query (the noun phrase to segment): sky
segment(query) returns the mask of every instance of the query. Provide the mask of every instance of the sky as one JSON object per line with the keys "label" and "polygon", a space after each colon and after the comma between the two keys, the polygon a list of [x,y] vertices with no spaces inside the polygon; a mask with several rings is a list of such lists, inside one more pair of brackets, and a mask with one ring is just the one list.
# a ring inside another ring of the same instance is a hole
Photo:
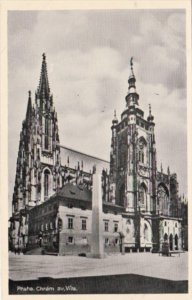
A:
{"label": "sky", "polygon": [[58,116],[59,131],[61,144],[98,157],[108,160],[110,155],[111,125],[114,109],[116,109],[118,120],[125,107],[125,98],[128,88],[127,82],[130,72],[129,60],[133,55],[134,61],[134,72],[137,80],[136,84],[137,90],[140,96],[139,107],[145,111],[145,117],[148,117],[148,104],[151,104],[156,125],[155,129],[157,153],[157,164],[160,170],[161,163],[165,172],[169,166],[172,173],[177,172],[181,194],[187,194],[187,117],[186,84],[185,10],[164,10],[100,10],[26,11],[8,11],[8,54],[9,142],[9,192],[10,204],[13,191],[20,131],[26,114],[28,91],[31,90],[33,99],[38,85],[43,52],[46,53],[50,86]]}

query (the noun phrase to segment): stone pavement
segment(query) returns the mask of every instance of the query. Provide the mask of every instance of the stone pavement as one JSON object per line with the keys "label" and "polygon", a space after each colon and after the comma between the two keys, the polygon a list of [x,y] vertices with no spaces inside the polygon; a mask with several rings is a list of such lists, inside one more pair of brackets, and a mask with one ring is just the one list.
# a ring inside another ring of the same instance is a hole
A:
{"label": "stone pavement", "polygon": [[134,274],[177,281],[182,280],[188,280],[188,253],[183,253],[179,256],[176,255],[171,257],[161,256],[157,254],[147,253],[128,253],[124,255],[119,254],[113,255],[109,255],[103,259],[98,259],[74,256],[69,256],[25,255],[16,255],[10,252],[9,257],[9,278],[16,281],[37,279],[42,277],[61,278],[83,277],[90,276],[115,275],[116,274]]}

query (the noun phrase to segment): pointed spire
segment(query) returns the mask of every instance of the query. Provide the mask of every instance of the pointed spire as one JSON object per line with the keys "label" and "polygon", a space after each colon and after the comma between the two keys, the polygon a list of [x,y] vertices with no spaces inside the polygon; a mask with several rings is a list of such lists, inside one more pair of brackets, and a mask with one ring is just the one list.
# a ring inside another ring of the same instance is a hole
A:
{"label": "pointed spire", "polygon": [[32,106],[31,95],[31,91],[28,91],[28,103],[27,108],[26,119],[30,120],[28,119],[31,117],[32,111]]}
{"label": "pointed spire", "polygon": [[133,67],[133,57],[131,57],[130,62],[131,72],[131,76],[134,76]]}
{"label": "pointed spire", "polygon": [[151,104],[149,104],[149,116],[151,116]]}
{"label": "pointed spire", "polygon": [[43,57],[41,69],[40,79],[39,82],[39,86],[37,92],[39,97],[45,96],[45,97],[49,95],[50,91],[48,77],[47,73],[47,69],[46,56],[44,52],[42,56]]}
{"label": "pointed spire", "polygon": [[[131,85],[135,87],[135,83],[136,81],[135,76],[133,70],[133,57],[131,57],[130,62],[131,73],[129,77],[128,83],[130,84],[128,85],[133,84]],[[131,79],[133,80],[130,80]]]}
{"label": "pointed spire", "polygon": [[126,99],[127,105],[128,107],[134,105],[138,105],[139,96],[136,91],[136,84],[135,86],[136,80],[133,69],[133,57],[131,57],[130,62],[131,73],[128,80],[128,93],[125,99]]}
{"label": "pointed spire", "polygon": [[153,122],[154,118],[154,117],[151,112],[151,104],[149,104],[149,115],[147,119],[149,122]]}
{"label": "pointed spire", "polygon": [[163,167],[161,162],[161,173],[163,173]]}

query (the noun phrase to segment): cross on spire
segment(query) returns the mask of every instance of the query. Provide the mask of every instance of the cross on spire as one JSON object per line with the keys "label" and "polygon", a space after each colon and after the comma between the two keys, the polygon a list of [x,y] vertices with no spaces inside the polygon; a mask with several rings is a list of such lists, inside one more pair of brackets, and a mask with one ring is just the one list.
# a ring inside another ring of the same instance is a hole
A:
{"label": "cross on spire", "polygon": [[136,80],[133,70],[133,57],[131,57],[130,60],[131,73],[128,79],[128,93],[126,97],[125,96],[127,107],[135,105],[140,105],[138,104],[139,96],[136,91],[136,87],[135,82],[136,84]]}
{"label": "cross on spire", "polygon": [[50,92],[48,77],[47,73],[47,69],[46,56],[44,52],[42,55],[43,58],[42,63],[40,76],[39,85],[37,92],[38,96],[40,97],[44,96],[46,96],[44,97],[49,96]]}
{"label": "cross on spire", "polygon": [[131,70],[133,70],[133,57],[131,57],[130,62]]}

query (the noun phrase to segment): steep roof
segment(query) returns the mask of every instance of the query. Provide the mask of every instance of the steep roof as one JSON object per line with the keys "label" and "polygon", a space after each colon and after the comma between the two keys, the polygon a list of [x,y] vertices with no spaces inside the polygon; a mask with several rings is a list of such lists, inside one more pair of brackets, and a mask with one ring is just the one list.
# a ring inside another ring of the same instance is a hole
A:
{"label": "steep roof", "polygon": [[71,183],[67,183],[55,194],[50,198],[60,197],[77,200],[89,201],[91,202],[92,193],[91,190],[86,189],[85,187],[81,187],[77,185],[75,185]]}
{"label": "steep roof", "polygon": [[78,166],[78,161],[81,167],[83,161],[83,169],[84,171],[90,173],[88,172],[92,171],[94,164],[96,167],[96,171],[99,173],[101,173],[103,169],[105,169],[109,170],[109,162],[105,160],[86,154],[70,148],[64,146],[60,146],[61,163],[63,166],[68,165],[68,161],[69,162],[69,166],[70,168],[74,168]]}

